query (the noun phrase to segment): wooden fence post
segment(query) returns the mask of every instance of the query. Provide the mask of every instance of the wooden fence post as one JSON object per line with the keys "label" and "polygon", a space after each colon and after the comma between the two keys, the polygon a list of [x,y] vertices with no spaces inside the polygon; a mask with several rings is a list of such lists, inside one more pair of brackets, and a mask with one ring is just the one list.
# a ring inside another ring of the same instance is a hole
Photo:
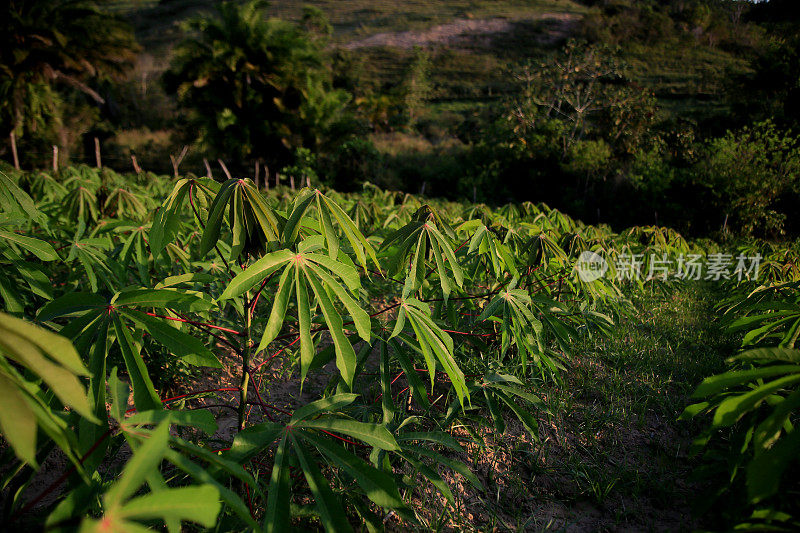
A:
{"label": "wooden fence post", "polygon": [[55,174],[58,170],[58,148],[57,144],[52,146],[53,152],[52,169]]}
{"label": "wooden fence post", "polygon": [[294,175],[290,175],[290,188],[293,190],[295,190],[295,184]]}
{"label": "wooden fence post", "polygon": [[232,177],[226,166],[222,160],[218,158],[218,162],[228,179],[232,179]]}
{"label": "wooden fence post", "polygon": [[14,165],[16,170],[20,170],[20,166],[17,149],[15,132],[13,130],[10,134],[10,141],[13,159]]}
{"label": "wooden fence post", "polygon": [[213,175],[212,172],[211,167],[207,159],[208,158],[203,158],[203,160],[206,170],[206,177],[213,179]]}
{"label": "wooden fence post", "polygon": [[177,158],[170,154],[170,158],[173,168],[173,173],[175,178],[179,178],[179,166],[184,158],[188,151],[188,146],[184,145],[181,152]]}
{"label": "wooden fence post", "polygon": [[257,160],[254,164],[254,180],[255,186],[258,191],[259,188],[259,175],[260,167],[258,162]]}
{"label": "wooden fence post", "polygon": [[95,153],[96,163],[96,167],[98,168],[102,168],[101,154],[99,138],[95,137],[94,138]]}
{"label": "wooden fence post", "polygon": [[270,186],[269,181],[269,171],[268,167],[265,163],[264,166],[264,171],[265,191],[269,191]]}

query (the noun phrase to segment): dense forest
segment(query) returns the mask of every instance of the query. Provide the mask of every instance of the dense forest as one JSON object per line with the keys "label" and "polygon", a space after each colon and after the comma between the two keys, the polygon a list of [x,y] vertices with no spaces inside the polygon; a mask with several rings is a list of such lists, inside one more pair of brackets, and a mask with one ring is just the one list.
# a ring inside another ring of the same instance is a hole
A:
{"label": "dense forest", "polygon": [[0,530],[93,533],[159,531],[800,531],[800,348],[800,4],[794,0],[453,0],[417,1],[8,0],[0,38]]}

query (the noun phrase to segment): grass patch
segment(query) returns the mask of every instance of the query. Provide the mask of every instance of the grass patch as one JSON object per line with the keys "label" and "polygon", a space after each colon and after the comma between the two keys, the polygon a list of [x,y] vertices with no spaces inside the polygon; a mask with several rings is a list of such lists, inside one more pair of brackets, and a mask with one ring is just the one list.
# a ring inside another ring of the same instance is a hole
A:
{"label": "grass patch", "polygon": [[563,384],[545,384],[537,391],[545,400],[552,415],[541,417],[540,443],[530,442],[519,428],[511,428],[503,435],[485,435],[487,448],[471,458],[477,471],[485,474],[486,494],[465,496],[464,515],[474,517],[475,522],[461,521],[455,526],[469,529],[477,522],[490,529],[583,530],[689,530],[699,522],[692,514],[692,500],[697,488],[688,480],[696,462],[686,454],[695,428],[677,420],[695,386],[705,377],[723,369],[725,356],[734,352],[738,343],[712,319],[719,288],[709,283],[682,284],[664,291],[655,288],[632,302],[633,312],[619,320],[610,339],[584,339],[575,346]]}

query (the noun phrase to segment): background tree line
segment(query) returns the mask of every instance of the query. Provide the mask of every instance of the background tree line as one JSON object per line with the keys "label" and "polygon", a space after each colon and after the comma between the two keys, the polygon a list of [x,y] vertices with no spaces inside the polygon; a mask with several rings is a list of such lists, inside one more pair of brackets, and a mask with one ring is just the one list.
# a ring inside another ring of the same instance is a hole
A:
{"label": "background tree line", "polygon": [[[170,171],[170,157],[189,147],[181,169],[204,173],[202,159],[223,159],[234,173],[275,172],[321,182],[341,190],[355,190],[365,182],[408,191],[496,204],[525,200],[544,201],[589,222],[616,225],[665,223],[697,236],[722,231],[775,237],[798,234],[800,225],[791,208],[798,201],[800,60],[798,56],[798,6],[789,0],[754,3],[735,0],[589,0],[566,3],[577,24],[555,28],[520,19],[508,31],[460,51],[429,43],[409,48],[352,48],[340,36],[346,27],[341,14],[305,5],[292,16],[278,19],[264,1],[224,2],[189,12],[183,0],[136,3],[112,1],[59,0],[48,2],[11,0],[7,5],[0,55],[0,119],[5,139],[2,157],[13,163],[12,136],[23,167],[49,166],[52,145],[58,145],[61,162],[94,161],[94,137],[101,141],[105,164],[127,171],[133,154],[144,170]],[[178,37],[157,55],[158,42],[148,33],[163,18]],[[431,12],[447,8],[445,0],[430,5]]]}

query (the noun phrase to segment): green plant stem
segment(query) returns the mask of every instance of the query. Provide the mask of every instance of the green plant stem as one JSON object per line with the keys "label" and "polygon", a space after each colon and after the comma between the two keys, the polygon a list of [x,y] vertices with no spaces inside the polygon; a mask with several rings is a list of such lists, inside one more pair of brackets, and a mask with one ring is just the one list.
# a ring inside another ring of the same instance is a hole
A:
{"label": "green plant stem", "polygon": [[242,354],[243,363],[242,364],[242,371],[240,387],[240,397],[238,425],[240,432],[244,427],[247,406],[247,400],[249,380],[250,374],[249,369],[249,365],[253,343],[251,337],[251,329],[252,313],[250,307],[250,293],[248,292],[245,298],[244,306],[245,320],[245,345]]}

